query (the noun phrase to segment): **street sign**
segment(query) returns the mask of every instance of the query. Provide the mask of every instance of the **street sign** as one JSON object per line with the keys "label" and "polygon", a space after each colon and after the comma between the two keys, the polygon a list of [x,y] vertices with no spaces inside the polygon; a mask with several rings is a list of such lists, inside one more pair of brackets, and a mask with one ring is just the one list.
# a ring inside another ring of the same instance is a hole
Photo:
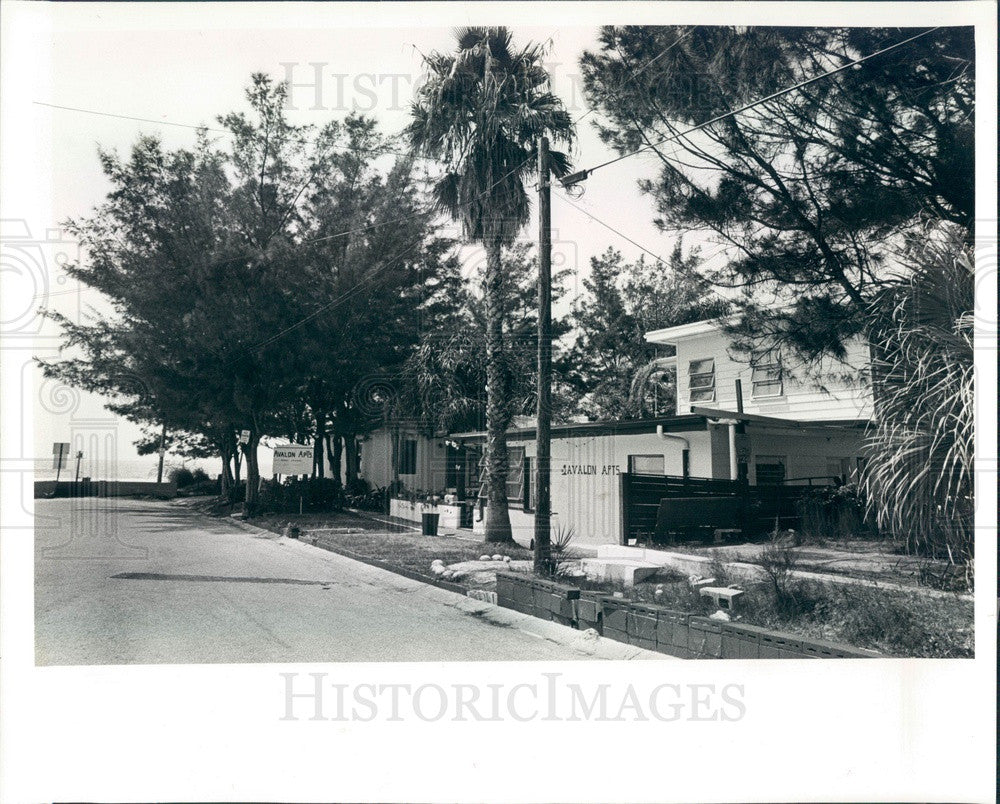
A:
{"label": "street sign", "polygon": [[67,458],[70,450],[70,444],[66,442],[55,442],[53,445],[53,469],[60,470],[65,467]]}
{"label": "street sign", "polygon": [[296,475],[311,474],[314,462],[314,448],[310,446],[292,444],[274,447],[272,473],[283,475]]}
{"label": "street sign", "polygon": [[240,444],[248,444],[250,437],[250,430],[243,429],[240,434],[239,441]]}

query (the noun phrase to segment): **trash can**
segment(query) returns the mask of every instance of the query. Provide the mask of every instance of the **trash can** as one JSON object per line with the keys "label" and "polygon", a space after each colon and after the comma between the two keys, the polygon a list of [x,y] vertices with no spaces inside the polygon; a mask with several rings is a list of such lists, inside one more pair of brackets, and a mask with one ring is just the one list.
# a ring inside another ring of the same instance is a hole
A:
{"label": "trash can", "polygon": [[422,512],[422,534],[426,536],[436,536],[438,532],[438,526],[440,513]]}

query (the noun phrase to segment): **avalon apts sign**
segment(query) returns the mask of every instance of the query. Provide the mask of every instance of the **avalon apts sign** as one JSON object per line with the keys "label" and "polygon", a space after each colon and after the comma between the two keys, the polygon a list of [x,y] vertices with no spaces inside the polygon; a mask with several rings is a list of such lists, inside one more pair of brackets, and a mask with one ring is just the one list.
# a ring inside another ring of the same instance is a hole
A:
{"label": "avalon apts sign", "polygon": [[562,476],[575,475],[619,475],[621,472],[620,466],[616,465],[573,464],[562,464],[560,473]]}
{"label": "avalon apts sign", "polygon": [[282,475],[296,475],[311,474],[314,460],[314,448],[310,446],[292,445],[275,446],[273,454],[272,473]]}

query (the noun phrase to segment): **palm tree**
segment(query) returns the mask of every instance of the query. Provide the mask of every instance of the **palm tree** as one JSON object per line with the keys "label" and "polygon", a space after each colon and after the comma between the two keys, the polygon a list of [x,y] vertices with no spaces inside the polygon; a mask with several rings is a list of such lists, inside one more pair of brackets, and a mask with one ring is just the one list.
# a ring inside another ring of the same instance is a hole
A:
{"label": "palm tree", "polygon": [[970,580],[973,542],[974,375],[973,318],[975,300],[974,259],[970,248],[954,232],[941,237],[928,236],[912,259],[910,273],[881,293],[873,303],[870,339],[873,346],[872,370],[875,392],[875,407],[867,442],[869,460],[863,481],[869,507],[880,527],[900,538],[916,553],[947,556],[953,563],[964,565]]}
{"label": "palm tree", "polygon": [[[558,98],[548,90],[548,75],[542,65],[543,48],[535,43],[516,51],[508,29],[471,27],[456,31],[457,48],[454,53],[432,53],[424,58],[429,77],[418,91],[411,110],[412,120],[406,131],[413,149],[444,163],[444,173],[434,186],[435,200],[453,219],[461,222],[466,239],[483,245],[487,256],[484,288],[486,315],[486,474],[487,492],[486,541],[512,540],[506,494],[508,459],[505,432],[513,414],[505,394],[510,372],[503,336],[505,282],[502,266],[502,248],[511,245],[529,218],[530,205],[523,181],[537,171],[537,141],[544,135],[568,145],[573,137],[572,121]],[[557,176],[565,175],[570,167],[566,154],[550,151],[550,167]]]}

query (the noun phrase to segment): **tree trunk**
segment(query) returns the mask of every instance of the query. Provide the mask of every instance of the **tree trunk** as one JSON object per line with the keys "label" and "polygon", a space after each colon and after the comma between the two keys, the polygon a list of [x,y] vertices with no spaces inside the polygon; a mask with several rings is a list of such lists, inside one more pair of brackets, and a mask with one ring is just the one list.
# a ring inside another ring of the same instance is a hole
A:
{"label": "tree trunk", "polygon": [[227,499],[231,496],[234,484],[231,463],[234,456],[234,449],[231,439],[223,439],[220,443],[220,453],[222,461],[221,486],[221,495]]}
{"label": "tree trunk", "polygon": [[343,444],[342,437],[338,434],[332,436],[332,451],[331,460],[332,474],[339,482],[341,479],[341,467],[343,451]]}
{"label": "tree trunk", "polygon": [[252,514],[259,498],[259,467],[257,459],[257,449],[260,435],[252,431],[248,443],[242,445],[244,456],[246,461],[247,477],[245,500],[246,511]]}
{"label": "tree trunk", "polygon": [[[314,440],[314,476],[320,478],[324,478],[325,474],[324,465],[324,446],[326,441],[325,420],[325,416],[317,416],[316,421],[316,432]],[[331,461],[331,469],[334,467]]]}
{"label": "tree trunk", "polygon": [[509,403],[505,396],[506,359],[503,341],[504,293],[500,241],[494,238],[487,245],[487,266],[485,286],[486,330],[486,456],[485,461],[487,492],[487,504],[485,528],[486,542],[508,542],[513,541],[507,501],[508,454],[506,440],[506,429],[509,422]]}
{"label": "tree trunk", "polygon": [[354,433],[350,433],[344,436],[344,447],[346,460],[345,475],[345,484],[350,484],[357,479],[357,465],[358,461],[357,438]]}

